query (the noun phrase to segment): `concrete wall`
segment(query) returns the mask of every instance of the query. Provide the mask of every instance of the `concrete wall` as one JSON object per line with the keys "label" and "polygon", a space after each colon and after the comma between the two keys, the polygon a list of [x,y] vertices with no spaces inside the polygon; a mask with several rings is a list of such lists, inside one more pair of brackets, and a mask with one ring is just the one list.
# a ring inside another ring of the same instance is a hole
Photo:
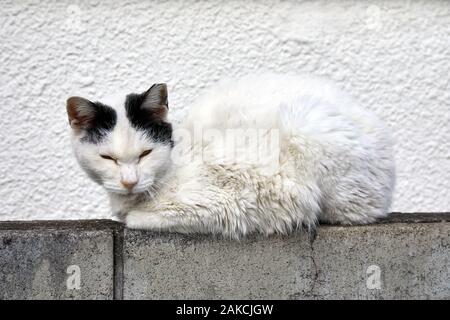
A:
{"label": "concrete wall", "polygon": [[109,221],[35,222],[0,223],[0,299],[36,298],[53,299],[113,299],[352,299],[450,299],[450,214],[430,214],[426,215],[396,215],[375,225],[349,227],[321,226],[312,234],[301,231],[285,237],[275,236],[267,238],[256,236],[237,242],[208,236],[188,236],[176,234],[163,234],[123,229],[121,225]]}
{"label": "concrete wall", "polygon": [[152,1],[131,0],[127,1],[69,1],[5,0],[0,7],[0,58],[2,65],[0,76],[0,197],[2,204],[0,219],[55,219],[109,217],[108,203],[102,190],[87,179],[75,163],[69,145],[67,121],[64,107],[66,98],[74,93],[96,99],[108,92],[127,87],[137,91],[145,89],[155,81],[165,81],[169,83],[172,119],[177,120],[183,116],[187,105],[204,88],[223,76],[238,75],[257,70],[319,74],[332,79],[388,122],[394,131],[397,142],[398,183],[393,207],[393,211],[446,211],[450,206],[448,194],[450,177],[450,92],[449,88],[450,52],[449,40],[450,24],[450,2],[435,0],[411,1],[400,0],[342,1],[259,1],[180,0]]}

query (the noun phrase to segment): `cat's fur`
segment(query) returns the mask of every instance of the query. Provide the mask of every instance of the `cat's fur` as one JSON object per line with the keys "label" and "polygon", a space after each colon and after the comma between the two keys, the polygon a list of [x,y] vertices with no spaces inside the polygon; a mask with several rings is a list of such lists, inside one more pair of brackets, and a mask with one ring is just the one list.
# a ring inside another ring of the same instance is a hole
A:
{"label": "cat's fur", "polygon": [[[94,103],[74,96],[68,100],[67,107],[73,134],[73,145],[76,156],[83,169],[109,192],[113,212],[132,228],[189,233],[215,233],[236,238],[254,232],[266,234],[279,233],[285,234],[302,225],[313,226],[319,221],[341,224],[360,224],[372,222],[388,213],[395,179],[391,140],[386,127],[374,114],[359,107],[347,96],[326,81],[314,78],[269,74],[222,81],[196,101],[190,108],[187,118],[173,130],[167,119],[168,104],[166,86],[162,84],[152,86],[146,93],[123,96],[121,100]],[[231,147],[219,139],[198,139],[199,131],[212,129],[216,138],[230,131],[238,137],[251,129],[266,138],[272,135],[276,142],[265,158],[254,161],[239,160],[239,153],[257,154],[256,145],[246,144]],[[100,155],[113,157],[117,160],[104,159]],[[126,188],[130,183],[135,185],[129,192]],[[153,150],[149,154],[142,156],[144,150]],[[238,156],[229,161],[229,155]]]}

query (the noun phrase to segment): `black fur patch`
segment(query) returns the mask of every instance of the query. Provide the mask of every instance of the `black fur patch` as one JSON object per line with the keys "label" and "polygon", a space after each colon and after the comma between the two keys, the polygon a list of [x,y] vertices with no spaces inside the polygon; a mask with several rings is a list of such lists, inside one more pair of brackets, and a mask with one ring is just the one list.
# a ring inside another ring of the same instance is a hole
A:
{"label": "black fur patch", "polygon": [[172,124],[159,120],[158,117],[149,110],[141,108],[141,106],[145,99],[145,93],[141,94],[133,94],[135,93],[127,95],[125,103],[126,114],[132,126],[136,129],[145,132],[147,136],[157,142],[165,144],[170,144],[173,148],[172,133]]}
{"label": "black fur patch", "polygon": [[80,141],[97,144],[106,136],[108,132],[112,131],[116,124],[117,120],[117,116],[116,111],[112,108],[99,102],[94,102],[92,108],[93,106],[94,117],[90,122],[89,127],[86,131],[86,135]]}

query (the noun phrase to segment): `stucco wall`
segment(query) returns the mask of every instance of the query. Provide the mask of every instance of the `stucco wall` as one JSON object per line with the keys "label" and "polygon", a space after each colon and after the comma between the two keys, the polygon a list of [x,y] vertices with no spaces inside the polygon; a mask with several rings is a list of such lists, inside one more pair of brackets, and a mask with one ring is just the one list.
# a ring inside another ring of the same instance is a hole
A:
{"label": "stucco wall", "polygon": [[108,200],[101,188],[89,181],[76,164],[69,145],[69,134],[65,110],[65,98],[74,94],[95,98],[121,87],[143,90],[156,81],[169,83],[172,119],[179,119],[184,115],[185,107],[200,90],[225,75],[238,75],[255,70],[290,71],[319,74],[333,79],[360,101],[387,121],[395,133],[398,180],[393,211],[445,211],[450,209],[449,185],[450,177],[450,1],[444,1],[258,1],[100,1],[8,1],[0,5],[0,98],[0,178],[1,220],[24,219],[109,217]]}

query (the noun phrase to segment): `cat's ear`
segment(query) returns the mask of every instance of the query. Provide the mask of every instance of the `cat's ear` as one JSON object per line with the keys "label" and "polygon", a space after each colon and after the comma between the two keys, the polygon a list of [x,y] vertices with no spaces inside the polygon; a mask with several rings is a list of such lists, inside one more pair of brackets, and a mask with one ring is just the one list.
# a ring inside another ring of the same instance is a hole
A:
{"label": "cat's ear", "polygon": [[88,129],[92,127],[95,117],[96,107],[94,103],[84,98],[75,96],[68,99],[66,105],[69,122],[71,127],[75,130],[79,130]]}
{"label": "cat's ear", "polygon": [[167,85],[163,83],[159,84],[155,84],[150,87],[144,94],[144,99],[141,108],[150,112],[151,112],[153,118],[157,120],[163,121],[167,121],[168,105],[168,98]]}

